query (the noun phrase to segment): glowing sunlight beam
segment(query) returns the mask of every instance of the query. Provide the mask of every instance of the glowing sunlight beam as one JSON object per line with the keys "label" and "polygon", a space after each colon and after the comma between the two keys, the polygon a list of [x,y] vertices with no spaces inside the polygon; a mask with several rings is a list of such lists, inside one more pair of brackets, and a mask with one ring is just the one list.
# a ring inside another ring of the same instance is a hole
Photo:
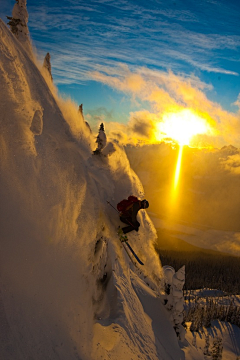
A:
{"label": "glowing sunlight beam", "polygon": [[173,173],[173,177],[172,184],[170,189],[169,198],[169,220],[173,216],[175,216],[179,209],[179,182],[181,171],[183,152],[184,145],[179,146],[179,147],[177,158],[177,161],[175,167],[175,172]]}
{"label": "glowing sunlight beam", "polygon": [[175,192],[178,184],[180,174],[182,158],[183,149],[183,145],[182,144],[179,148],[179,152],[178,157],[177,164],[175,172],[174,183],[173,189]]}

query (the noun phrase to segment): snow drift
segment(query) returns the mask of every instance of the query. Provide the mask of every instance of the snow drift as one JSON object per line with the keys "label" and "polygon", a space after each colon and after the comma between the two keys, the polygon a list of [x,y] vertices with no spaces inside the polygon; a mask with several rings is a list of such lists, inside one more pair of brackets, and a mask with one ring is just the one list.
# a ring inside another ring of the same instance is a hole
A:
{"label": "snow drift", "polygon": [[155,230],[145,211],[140,214],[141,227],[139,233],[129,235],[131,243],[145,264],[141,271],[133,266],[121,247],[116,234],[116,229],[119,224],[118,215],[107,203],[107,199],[115,206],[118,201],[130,194],[143,197],[143,189],[139,180],[131,169],[125,153],[115,144],[115,152],[109,157],[92,156],[94,140],[82,117],[72,104],[62,104],[50,88],[26,50],[0,20],[0,214],[1,242],[0,263],[0,358],[5,360],[46,359],[143,359],[180,359],[184,358],[177,341],[176,335],[161,300],[161,268],[158,257],[153,249],[153,242],[156,236]]}

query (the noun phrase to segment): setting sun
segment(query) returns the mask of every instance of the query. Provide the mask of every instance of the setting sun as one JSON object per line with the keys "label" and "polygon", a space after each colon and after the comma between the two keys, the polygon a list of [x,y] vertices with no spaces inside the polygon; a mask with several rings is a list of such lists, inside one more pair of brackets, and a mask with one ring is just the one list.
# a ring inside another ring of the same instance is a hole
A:
{"label": "setting sun", "polygon": [[160,140],[167,139],[171,139],[175,141],[179,144],[179,151],[176,164],[175,173],[173,181],[172,194],[172,201],[176,201],[177,190],[181,169],[182,158],[183,150],[184,145],[190,145],[192,140],[195,135],[207,133],[208,127],[205,119],[201,117],[189,109],[184,109],[177,112],[168,112],[163,115],[162,120],[157,126],[156,138]]}
{"label": "setting sun", "polygon": [[179,145],[189,145],[191,140],[194,135],[205,133],[207,132],[207,126],[205,120],[199,116],[189,109],[185,109],[176,113],[174,112],[169,112],[164,114],[162,120],[157,127],[159,133],[160,134],[156,136],[160,138],[166,137],[171,138],[179,143]]}

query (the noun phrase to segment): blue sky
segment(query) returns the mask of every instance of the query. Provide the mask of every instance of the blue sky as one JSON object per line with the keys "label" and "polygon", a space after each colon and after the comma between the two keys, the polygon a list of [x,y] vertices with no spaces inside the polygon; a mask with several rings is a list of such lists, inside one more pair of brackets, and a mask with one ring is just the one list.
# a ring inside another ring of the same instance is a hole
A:
{"label": "blue sky", "polygon": [[[236,113],[240,110],[237,101],[240,91],[240,28],[239,24],[240,14],[240,1],[219,0],[166,0],[162,1],[122,0],[115,1],[109,0],[88,1],[76,0],[57,1],[53,0],[29,0],[27,4],[30,34],[41,60],[48,51],[51,55],[52,69],[54,81],[61,93],[71,97],[78,104],[83,103],[84,112],[92,119],[102,117],[106,121],[129,122],[130,114],[141,111],[156,112],[156,103],[137,91],[134,86],[126,87],[127,77],[138,73],[153,90],[154,86],[166,88],[165,80],[167,76],[175,75],[199,90],[214,104],[231,113]],[[6,22],[5,15],[10,15],[15,1],[3,0],[0,11],[1,18]],[[168,87],[168,93],[173,96]],[[159,78],[156,84],[155,78]]]}

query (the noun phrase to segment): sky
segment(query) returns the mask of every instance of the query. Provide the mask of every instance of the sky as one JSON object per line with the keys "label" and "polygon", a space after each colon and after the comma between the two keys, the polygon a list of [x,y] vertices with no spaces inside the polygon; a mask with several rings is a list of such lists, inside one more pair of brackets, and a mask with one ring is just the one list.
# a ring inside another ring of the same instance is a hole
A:
{"label": "sky", "polygon": [[[212,146],[219,147],[230,144],[240,147],[240,117],[239,113],[240,99],[240,29],[239,25],[240,5],[239,1],[213,0],[190,1],[172,0],[161,1],[107,0],[90,1],[72,0],[60,1],[28,0],[27,5],[29,16],[28,24],[33,44],[37,51],[38,57],[42,62],[46,53],[50,51],[53,79],[63,97],[70,97],[78,104],[83,104],[84,116],[94,129],[103,120],[109,133],[127,142],[135,138],[135,143],[141,141],[150,143],[171,137],[173,135],[160,127],[159,133],[156,124],[165,122],[170,113],[178,114],[187,109],[192,111],[194,115],[203,118],[206,126],[204,133],[197,134],[192,145],[199,146]],[[0,11],[1,18],[7,23],[6,15],[10,15],[15,1],[3,0]],[[179,121],[179,116],[176,121],[183,127],[188,127],[187,123]],[[197,118],[192,118],[193,123]]]}

